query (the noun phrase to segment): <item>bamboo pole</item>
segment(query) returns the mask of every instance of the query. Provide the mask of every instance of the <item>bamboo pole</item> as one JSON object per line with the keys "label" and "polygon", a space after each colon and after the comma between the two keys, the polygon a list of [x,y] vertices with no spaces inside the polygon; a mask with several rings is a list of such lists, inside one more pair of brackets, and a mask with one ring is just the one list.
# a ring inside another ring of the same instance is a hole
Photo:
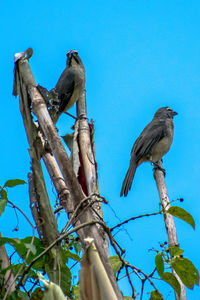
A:
{"label": "bamboo pole", "polygon": [[[56,222],[50,202],[48,196],[45,183],[41,165],[40,160],[41,146],[42,148],[41,141],[37,137],[37,129],[32,119],[28,103],[26,88],[23,83],[22,79],[21,74],[19,74],[20,82],[21,83],[20,94],[19,100],[20,108],[28,141],[30,147],[29,152],[32,168],[34,180],[34,186],[38,196],[37,199],[37,207],[39,219],[35,219],[36,224],[38,228],[38,232],[41,234],[41,238],[45,246],[47,246],[53,242],[58,235],[58,231]],[[32,80],[34,84],[30,71],[27,76],[29,84]]]}
{"label": "bamboo pole", "polygon": [[81,300],[108,300],[106,299],[113,300],[118,300],[113,290],[113,288],[108,277],[97,250],[94,243],[94,239],[89,238],[85,241],[88,245],[87,249],[84,254],[81,265],[80,276],[80,294]]}
{"label": "bamboo pole", "polygon": [[90,128],[88,123],[86,107],[86,97],[85,90],[77,103],[77,115],[79,122],[78,137],[80,149],[81,156],[83,164],[84,172],[86,179],[87,192],[87,196],[93,193],[97,193],[99,192],[97,179],[97,174],[95,157],[93,152],[91,140],[91,133]]}
{"label": "bamboo pole", "polygon": [[[164,178],[164,174],[162,170],[163,166],[161,161],[158,162],[158,163],[161,169],[157,167],[155,167],[154,176],[159,194],[161,204],[164,211],[170,207],[170,203],[168,194]],[[168,242],[169,248],[173,246],[179,246],[176,230],[176,229],[173,216],[167,213],[164,213],[163,215],[166,229],[168,237]],[[172,272],[176,277],[179,282],[181,289],[180,298],[176,292],[175,293],[175,299],[178,300],[186,300],[186,291],[185,287],[180,279],[174,270],[172,268]]]}
{"label": "bamboo pole", "polygon": [[[69,159],[55,127],[52,121],[48,111],[44,100],[37,89],[31,70],[28,63],[27,59],[23,57],[19,62],[19,72],[25,86],[31,99],[32,105],[32,110],[37,118],[43,133],[48,141],[49,145],[54,156],[57,162],[70,193],[70,196],[68,200],[72,202],[72,207],[76,207],[81,201],[85,196],[77,179],[74,173],[71,163]],[[88,237],[94,238],[96,247],[98,251],[112,285],[114,289],[118,299],[121,300],[122,296],[117,284],[115,277],[113,273],[105,250],[102,246],[105,242],[104,237],[99,229],[96,224],[81,229],[77,232],[82,242],[83,248],[85,247],[84,239]],[[94,218],[93,213],[91,208],[89,207],[85,212],[76,218],[76,222],[72,224],[77,226],[78,225],[90,221]]]}
{"label": "bamboo pole", "polygon": [[[29,173],[29,186],[30,206],[33,217],[35,221],[40,238],[44,247],[48,247],[58,236],[59,232],[58,231],[57,225],[53,211],[49,199],[44,178],[41,164],[40,160],[43,149],[42,141],[38,135],[38,128],[33,121],[31,114],[29,100],[29,96],[27,92],[26,84],[31,85],[36,85],[35,81],[30,70],[27,71],[23,61],[27,61],[26,52],[20,54],[21,59],[16,62],[15,71],[15,83],[14,87],[15,95],[19,93],[19,102],[20,110],[24,124],[26,134],[29,145],[29,154],[31,159],[31,163],[32,173]],[[54,267],[56,260],[52,253],[48,253],[48,264],[47,272],[49,277],[51,281],[57,282],[58,275]],[[56,245],[55,249],[60,248]]]}

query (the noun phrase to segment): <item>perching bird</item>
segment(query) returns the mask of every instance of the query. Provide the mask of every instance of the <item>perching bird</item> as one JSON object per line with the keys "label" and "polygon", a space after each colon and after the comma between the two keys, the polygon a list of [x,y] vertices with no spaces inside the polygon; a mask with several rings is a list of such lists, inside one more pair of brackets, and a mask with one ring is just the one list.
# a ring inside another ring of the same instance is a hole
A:
{"label": "perching bird", "polygon": [[53,99],[52,103],[56,105],[51,107],[50,112],[55,124],[62,112],[65,112],[71,108],[76,101],[77,101],[84,90],[85,86],[85,71],[84,66],[76,50],[71,50],[67,52],[67,65],[65,69],[61,75],[54,89],[50,91],[40,85],[37,86],[38,90],[49,105],[49,101]]}
{"label": "perching bird", "polygon": [[173,117],[178,114],[169,107],[163,107],[158,109],[154,116],[152,120],[144,129],[140,135],[135,142],[132,149],[131,153],[131,157],[130,161],[129,168],[124,179],[121,191],[120,196],[126,196],[131,188],[132,182],[137,168],[142,162],[149,161],[153,163],[157,163],[169,150],[172,143],[174,132],[174,126]]}
{"label": "perching bird", "polygon": [[54,90],[58,95],[58,107],[59,113],[65,112],[70,108],[72,107],[74,103],[78,100],[85,87],[85,70],[82,62],[76,50],[72,50],[67,52],[67,64],[66,68],[61,75],[58,81]]}

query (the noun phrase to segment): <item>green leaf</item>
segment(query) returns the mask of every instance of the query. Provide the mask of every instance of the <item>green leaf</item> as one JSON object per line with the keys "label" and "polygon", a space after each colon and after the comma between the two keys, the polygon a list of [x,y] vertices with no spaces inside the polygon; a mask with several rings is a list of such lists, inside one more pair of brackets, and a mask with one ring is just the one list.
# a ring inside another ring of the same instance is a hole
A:
{"label": "green leaf", "polygon": [[7,191],[5,189],[1,189],[1,199],[8,199],[7,195]]}
{"label": "green leaf", "polygon": [[192,215],[187,212],[187,211],[180,207],[176,206],[173,206],[169,208],[166,212],[176,217],[181,219],[189,224],[193,227],[194,230],[195,228],[195,223],[193,218]]}
{"label": "green leaf", "polygon": [[74,248],[77,254],[81,254],[80,253],[82,249],[82,246],[80,242],[81,241],[78,241],[74,242],[73,246],[74,244]]}
{"label": "green leaf", "polygon": [[5,184],[4,183],[4,187],[13,187],[19,185],[27,183],[23,180],[19,179],[13,179],[11,180],[7,180]]}
{"label": "green leaf", "polygon": [[31,300],[44,300],[44,291],[40,288],[42,287],[38,287],[33,291],[35,292],[31,293]]}
{"label": "green leaf", "polygon": [[155,260],[156,268],[159,275],[162,276],[162,275],[164,271],[164,263],[163,259],[162,254],[161,255],[160,253],[156,255]]}
{"label": "green leaf", "polygon": [[191,261],[186,258],[184,258],[176,257],[171,263],[172,268],[176,271],[177,274],[180,278],[184,285],[186,285],[189,289],[193,289],[193,288],[195,284],[198,285],[199,283],[199,275],[198,271]]}
{"label": "green leaf", "polygon": [[181,255],[184,251],[185,250],[181,249],[177,246],[172,246],[171,248],[170,246],[170,251],[171,257],[177,256]]}
{"label": "green leaf", "polygon": [[0,199],[0,217],[4,211],[8,201],[7,199]]}
{"label": "green leaf", "polygon": [[75,300],[80,300],[80,296],[79,285],[75,286],[72,287],[72,292],[75,298]]}
{"label": "green leaf", "polygon": [[12,238],[0,237],[0,246],[5,245],[3,244],[8,243],[14,246],[17,246],[15,245],[20,244],[20,239],[14,238]]}
{"label": "green leaf", "polygon": [[114,273],[115,274],[119,271],[122,265],[122,263],[118,256],[116,255],[109,257],[109,260]]}
{"label": "green leaf", "polygon": [[[44,249],[39,238],[35,237],[34,239],[33,246],[32,248],[31,243],[32,237],[27,237],[23,239],[13,238],[0,237],[0,246],[1,246],[6,243],[8,243],[13,246],[19,255],[24,259],[27,253],[27,248],[31,248],[32,250],[30,253],[26,262],[29,264],[33,259],[35,257],[39,255]],[[35,269],[43,271],[44,269],[44,267],[45,255],[34,264],[34,267]],[[34,250],[35,248],[36,250],[35,254],[33,254]]]}
{"label": "green leaf", "polygon": [[172,288],[176,291],[179,296],[180,296],[180,294],[181,288],[179,283],[175,276],[172,273],[166,272],[161,276],[161,279],[165,281],[166,282],[171,285]]}
{"label": "green leaf", "polygon": [[158,290],[155,290],[151,292],[150,300],[164,300],[163,296],[162,295]]}
{"label": "green leaf", "polygon": [[8,270],[12,270],[13,275],[15,276],[21,267],[22,265],[22,263],[18,264],[12,264],[7,267],[8,268],[2,269],[0,270],[0,274],[6,275],[5,274]]}
{"label": "green leaf", "polygon": [[25,292],[19,291],[15,291],[13,292],[9,295],[8,296],[6,299],[9,300],[28,300],[29,298]]}
{"label": "green leaf", "polygon": [[36,253],[36,246],[35,248],[34,244],[30,244],[24,243],[25,246],[28,250],[29,248],[31,252],[35,255]]}
{"label": "green leaf", "polygon": [[69,251],[67,251],[66,254],[67,257],[79,262],[81,261],[81,258],[76,254]]}

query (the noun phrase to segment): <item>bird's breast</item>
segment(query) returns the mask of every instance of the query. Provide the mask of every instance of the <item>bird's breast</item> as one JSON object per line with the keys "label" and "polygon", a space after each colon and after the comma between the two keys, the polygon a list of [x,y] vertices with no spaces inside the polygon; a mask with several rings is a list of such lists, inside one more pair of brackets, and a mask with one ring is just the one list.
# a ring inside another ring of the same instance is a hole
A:
{"label": "bird's breast", "polygon": [[75,77],[75,84],[73,92],[71,97],[67,105],[64,110],[65,111],[66,111],[74,105],[74,104],[79,98],[81,94],[82,93],[85,86],[85,71],[80,68],[74,67],[73,70]]}
{"label": "bird's breast", "polygon": [[171,146],[173,140],[174,130],[173,120],[171,119],[166,121],[166,136],[161,139],[158,143],[153,146],[155,147],[152,148],[150,160],[154,162],[156,162],[160,160],[169,150]]}

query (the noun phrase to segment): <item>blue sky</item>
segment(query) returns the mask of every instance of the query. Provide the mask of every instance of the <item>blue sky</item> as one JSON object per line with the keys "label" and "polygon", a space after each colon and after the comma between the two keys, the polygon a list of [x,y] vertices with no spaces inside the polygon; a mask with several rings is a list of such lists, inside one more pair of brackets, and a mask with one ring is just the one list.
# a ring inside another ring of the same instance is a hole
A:
{"label": "blue sky", "polygon": [[[174,141],[169,153],[164,158],[164,166],[166,170],[166,182],[170,199],[185,198],[181,206],[192,214],[196,222],[196,231],[180,220],[176,220],[178,239],[186,257],[192,260],[196,267],[200,269],[199,251],[200,243],[200,221],[199,189],[200,179],[199,170],[200,124],[200,1],[138,1],[134,0],[122,1],[50,1],[12,1],[1,4],[0,20],[1,46],[1,112],[0,184],[11,178],[20,178],[26,180],[30,165],[27,142],[18,106],[18,100],[12,96],[13,70],[13,54],[31,47],[35,50],[30,62],[36,81],[49,89],[54,87],[66,63],[66,52],[71,49],[77,49],[84,63],[86,70],[86,80],[88,115],[95,123],[95,144],[99,175],[100,193],[109,200],[110,207],[104,207],[105,220],[110,227],[118,223],[118,218],[122,220],[140,214],[159,210],[159,199],[152,173],[152,166],[148,163],[141,165],[137,170],[131,191],[126,199],[119,197],[122,182],[128,167],[131,149],[135,140],[159,107],[169,106],[179,113],[175,118],[175,132]],[[166,238],[162,217],[158,216],[133,222],[125,227],[129,233],[121,231],[117,236],[122,246],[127,249],[127,259],[138,267],[143,268],[146,273],[153,271],[154,253],[147,250],[153,247],[159,248],[158,242],[163,242]],[[3,236],[22,237],[32,233],[21,217],[19,232],[11,232],[16,223],[14,212],[9,207],[0,219],[1,232]],[[30,217],[27,186],[23,186],[10,191],[10,200],[25,210]],[[63,115],[58,122],[58,128],[61,135],[71,131],[73,120]],[[196,286],[194,291],[188,291],[188,299],[197,299],[200,291]],[[122,280],[120,284],[127,295],[130,291],[128,285]],[[162,285],[163,296],[167,296],[170,290],[167,285]],[[55,204],[54,194],[49,194],[53,205]],[[52,187],[48,180],[48,188],[51,193]],[[69,111],[75,114],[75,107]],[[138,289],[139,285],[136,279],[135,284]]]}

